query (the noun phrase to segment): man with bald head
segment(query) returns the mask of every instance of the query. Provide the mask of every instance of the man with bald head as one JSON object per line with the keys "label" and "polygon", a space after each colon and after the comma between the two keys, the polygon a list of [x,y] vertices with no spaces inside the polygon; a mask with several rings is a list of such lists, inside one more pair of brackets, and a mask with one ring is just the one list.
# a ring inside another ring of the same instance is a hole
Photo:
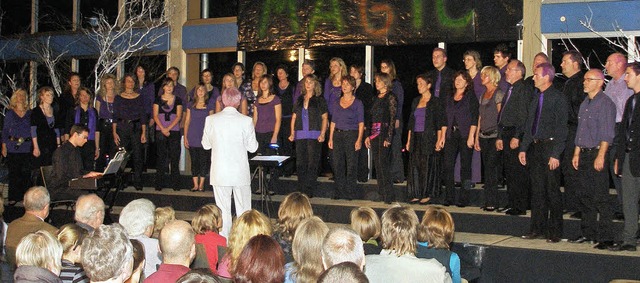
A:
{"label": "man with bald head", "polygon": [[[600,69],[591,69],[584,76],[583,87],[587,97],[580,105],[578,115],[578,123],[572,160],[573,169],[577,171],[577,178],[578,182],[576,194],[579,202],[578,207],[582,214],[581,227],[582,235],[570,242],[579,243],[597,241],[595,248],[606,249],[613,244],[612,218],[613,214],[609,200],[608,148],[615,136],[615,118],[616,112],[615,105],[611,99],[603,93],[602,88],[604,84],[604,75]],[[598,213],[601,217],[598,223]],[[566,154],[571,153],[568,148]]]}
{"label": "man with bald head", "polygon": [[159,240],[160,249],[163,258],[162,262],[157,271],[147,278],[144,282],[149,283],[175,282],[183,275],[190,271],[189,267],[195,256],[196,251],[195,244],[195,234],[190,224],[181,220],[175,220],[166,224],[160,233]]}
{"label": "man with bald head", "polygon": [[76,224],[86,230],[90,233],[92,232],[103,223],[105,214],[105,205],[102,199],[95,194],[90,194],[86,195],[80,196],[77,200],[75,208],[75,213],[74,217],[76,221]]}

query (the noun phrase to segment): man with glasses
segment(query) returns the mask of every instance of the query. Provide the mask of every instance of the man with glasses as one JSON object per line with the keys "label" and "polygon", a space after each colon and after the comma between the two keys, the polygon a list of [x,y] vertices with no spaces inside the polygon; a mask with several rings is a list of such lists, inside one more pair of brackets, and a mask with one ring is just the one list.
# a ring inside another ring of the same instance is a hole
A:
{"label": "man with glasses", "polygon": [[75,200],[84,192],[81,190],[70,190],[68,183],[75,178],[94,178],[100,176],[101,172],[88,172],[83,169],[82,155],[79,148],[87,142],[89,133],[89,129],[83,125],[77,124],[71,127],[70,134],[70,138],[53,152],[52,162],[53,168],[49,183],[47,185],[50,192],[52,201],[59,200]]}

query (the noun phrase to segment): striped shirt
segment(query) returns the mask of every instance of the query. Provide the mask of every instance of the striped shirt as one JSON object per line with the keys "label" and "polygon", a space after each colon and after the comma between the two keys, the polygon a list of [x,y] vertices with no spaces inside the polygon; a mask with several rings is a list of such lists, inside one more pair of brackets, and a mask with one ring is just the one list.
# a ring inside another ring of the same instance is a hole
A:
{"label": "striped shirt", "polygon": [[62,259],[62,268],[59,276],[61,280],[65,283],[89,283],[90,281],[86,274],[81,266],[75,265],[66,259]]}

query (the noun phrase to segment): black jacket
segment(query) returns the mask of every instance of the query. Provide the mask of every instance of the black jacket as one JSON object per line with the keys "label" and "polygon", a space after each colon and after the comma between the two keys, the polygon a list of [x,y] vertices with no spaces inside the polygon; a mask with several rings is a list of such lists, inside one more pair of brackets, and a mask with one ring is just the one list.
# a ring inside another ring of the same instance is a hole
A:
{"label": "black jacket", "polygon": [[[618,172],[621,172],[623,162],[628,148],[629,150],[629,163],[631,172],[634,177],[640,177],[640,93],[636,93],[626,101],[623,117],[617,132],[614,143],[617,144],[616,158],[618,161]],[[631,125],[627,124],[632,111],[632,100],[636,98],[635,108],[633,111],[633,115]],[[627,140],[627,131],[629,131],[629,137]]]}

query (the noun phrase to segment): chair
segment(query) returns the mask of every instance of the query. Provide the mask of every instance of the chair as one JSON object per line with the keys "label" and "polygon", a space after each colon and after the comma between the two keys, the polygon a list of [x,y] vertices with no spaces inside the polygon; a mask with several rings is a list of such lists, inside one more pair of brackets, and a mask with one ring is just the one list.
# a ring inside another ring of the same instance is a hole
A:
{"label": "chair", "polygon": [[[50,201],[50,214],[51,216],[51,211],[55,208],[59,207],[63,207],[67,212],[74,211],[76,202],[75,198],[72,200],[66,200]],[[52,164],[47,166],[41,166],[40,171],[41,177],[45,188],[48,188],[48,184],[50,181],[53,170]],[[52,221],[51,217],[49,217],[49,223],[53,222]]]}

